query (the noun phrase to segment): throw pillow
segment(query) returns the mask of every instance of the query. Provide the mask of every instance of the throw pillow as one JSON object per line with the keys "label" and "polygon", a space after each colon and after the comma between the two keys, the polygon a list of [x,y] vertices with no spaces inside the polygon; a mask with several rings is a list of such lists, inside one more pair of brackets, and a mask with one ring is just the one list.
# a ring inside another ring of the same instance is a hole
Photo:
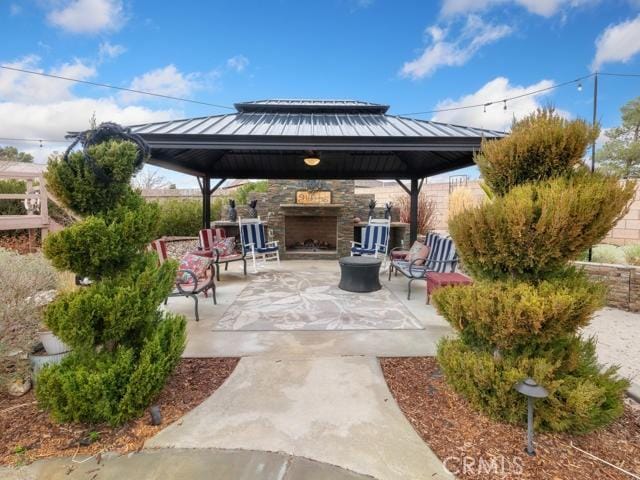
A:
{"label": "throw pillow", "polygon": [[[207,274],[207,270],[212,259],[205,257],[188,253],[181,258],[179,269],[182,270],[190,270],[199,278],[204,278]],[[189,282],[194,279],[187,273],[183,272],[178,274],[178,280],[185,282]]]}
{"label": "throw pillow", "polygon": [[221,257],[235,254],[235,237],[229,237],[215,242],[212,247],[212,248],[219,251]]}
{"label": "throw pillow", "polygon": [[427,259],[429,254],[429,247],[421,243],[416,241],[412,246],[408,255],[406,259],[410,262],[414,262],[414,265],[423,265]]}

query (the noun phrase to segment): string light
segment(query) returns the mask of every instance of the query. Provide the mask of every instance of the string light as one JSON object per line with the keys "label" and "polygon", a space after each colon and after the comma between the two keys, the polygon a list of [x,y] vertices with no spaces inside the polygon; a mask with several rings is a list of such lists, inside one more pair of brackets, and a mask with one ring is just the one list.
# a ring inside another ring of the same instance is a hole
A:
{"label": "string light", "polygon": [[582,92],[583,88],[583,86],[581,82],[579,84],[578,82],[577,90],[580,92]]}
{"label": "string light", "polygon": [[505,112],[507,109],[507,102],[508,101],[504,100],[504,104],[503,109]]}
{"label": "string light", "polygon": [[[538,89],[518,95],[508,97],[503,100],[494,100],[489,102],[458,106],[432,110],[399,114],[399,116],[406,116],[428,114],[461,110],[475,108],[483,107],[483,111],[486,112],[486,107],[501,101],[511,101],[535,95],[562,87],[568,85],[575,84],[579,84],[583,81],[596,75],[596,73],[593,73],[571,80],[559,83],[551,86]],[[612,74],[607,75],[618,76],[640,76],[640,74],[637,75],[633,74]],[[603,74],[599,72],[598,75]]]}

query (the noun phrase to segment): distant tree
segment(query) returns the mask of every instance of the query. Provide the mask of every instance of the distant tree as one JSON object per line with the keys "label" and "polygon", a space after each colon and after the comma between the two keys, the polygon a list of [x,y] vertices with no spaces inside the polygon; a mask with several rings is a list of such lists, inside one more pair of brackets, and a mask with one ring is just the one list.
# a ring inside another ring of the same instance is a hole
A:
{"label": "distant tree", "polygon": [[32,163],[34,159],[33,155],[28,153],[19,151],[19,150],[12,146],[8,146],[4,147],[0,147],[0,161],[7,161],[28,163]]}
{"label": "distant tree", "polygon": [[155,189],[168,188],[169,184],[166,179],[155,170],[143,170],[134,178],[132,182],[134,187],[142,190],[149,189]]}
{"label": "distant tree", "polygon": [[640,176],[640,97],[637,97],[624,105],[621,109],[622,125],[612,129],[608,130],[605,134],[608,139],[604,145],[599,151],[597,157],[601,168],[606,171],[625,178]]}

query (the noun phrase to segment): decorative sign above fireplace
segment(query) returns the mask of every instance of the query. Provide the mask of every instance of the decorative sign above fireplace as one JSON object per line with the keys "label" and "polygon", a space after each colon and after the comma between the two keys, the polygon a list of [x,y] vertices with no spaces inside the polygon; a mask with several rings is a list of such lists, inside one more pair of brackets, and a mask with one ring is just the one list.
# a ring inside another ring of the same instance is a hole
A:
{"label": "decorative sign above fireplace", "polygon": [[312,191],[308,190],[300,190],[296,192],[296,204],[331,204],[331,191],[326,191],[316,190]]}

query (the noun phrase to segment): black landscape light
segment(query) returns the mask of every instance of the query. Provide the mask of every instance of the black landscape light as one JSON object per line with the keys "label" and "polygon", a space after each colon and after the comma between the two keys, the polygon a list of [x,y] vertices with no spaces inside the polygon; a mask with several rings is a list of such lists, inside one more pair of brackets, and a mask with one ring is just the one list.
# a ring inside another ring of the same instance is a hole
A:
{"label": "black landscape light", "polygon": [[534,379],[528,378],[514,386],[515,390],[527,397],[528,403],[527,432],[527,446],[525,450],[529,456],[535,456],[535,451],[533,445],[533,433],[534,428],[533,424],[534,400],[537,398],[544,398],[548,397],[548,391],[543,387],[537,384]]}

